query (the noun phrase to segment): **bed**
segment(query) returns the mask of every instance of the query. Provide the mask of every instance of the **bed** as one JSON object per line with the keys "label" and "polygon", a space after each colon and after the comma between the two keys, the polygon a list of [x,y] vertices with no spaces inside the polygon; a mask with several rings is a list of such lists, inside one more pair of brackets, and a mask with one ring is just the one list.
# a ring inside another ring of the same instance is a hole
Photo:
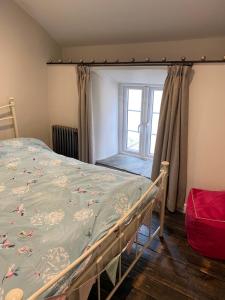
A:
{"label": "bed", "polygon": [[[49,147],[39,140],[27,138],[18,138],[14,101],[2,108],[10,110],[10,115],[7,120],[12,120],[16,138],[0,141],[0,198],[1,202],[0,235],[0,299],[14,300],[29,299],[45,299],[61,295],[62,299],[79,299],[82,288],[87,290],[96,280],[98,289],[98,300],[101,296],[101,273],[113,264],[117,266],[116,270],[115,285],[107,299],[110,299],[136,262],[157,234],[162,236],[164,220],[166,185],[168,170],[168,163],[163,161],[161,172],[154,183],[143,177],[92,165],[56,154]],[[149,228],[149,239],[141,249],[136,246],[136,254],[133,262],[123,274],[121,270],[121,255],[135,239],[139,228],[144,221],[146,218]],[[160,205],[160,226],[152,233],[150,226],[151,212],[157,203]]]}

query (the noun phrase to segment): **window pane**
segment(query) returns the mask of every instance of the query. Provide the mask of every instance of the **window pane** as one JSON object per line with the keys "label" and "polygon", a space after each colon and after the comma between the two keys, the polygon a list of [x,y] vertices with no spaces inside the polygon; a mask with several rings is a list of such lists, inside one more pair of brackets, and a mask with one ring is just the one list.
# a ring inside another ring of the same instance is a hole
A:
{"label": "window pane", "polygon": [[128,131],[127,142],[127,150],[133,151],[137,151],[138,153],[139,149],[139,133],[134,132],[130,131]]}
{"label": "window pane", "polygon": [[152,132],[150,133],[154,134],[157,134],[158,124],[159,118],[159,114],[153,113],[152,118]]}
{"label": "window pane", "polygon": [[140,114],[140,112],[132,111],[128,111],[128,130],[138,131],[138,127],[140,123],[141,112]]}
{"label": "window pane", "polygon": [[142,95],[142,89],[129,89],[128,96],[128,110],[134,110],[141,111]]}
{"label": "window pane", "polygon": [[154,93],[153,108],[153,112],[158,113],[160,112],[161,100],[163,91],[161,90],[155,90]]}
{"label": "window pane", "polygon": [[152,134],[151,136],[151,140],[150,153],[151,154],[153,155],[154,154],[156,139],[156,135]]}

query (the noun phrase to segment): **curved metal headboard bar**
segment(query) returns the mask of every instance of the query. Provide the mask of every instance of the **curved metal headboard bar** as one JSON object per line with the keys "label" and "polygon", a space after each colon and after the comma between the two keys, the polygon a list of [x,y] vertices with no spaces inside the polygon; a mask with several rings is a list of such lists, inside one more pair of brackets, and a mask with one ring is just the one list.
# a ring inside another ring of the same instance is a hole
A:
{"label": "curved metal headboard bar", "polygon": [[4,117],[0,118],[0,121],[12,120],[14,131],[15,136],[16,138],[19,137],[17,121],[16,115],[15,104],[14,98],[11,97],[9,100],[9,104],[5,105],[0,107],[0,111],[2,108],[3,110],[8,109],[9,109],[9,115],[6,117]]}

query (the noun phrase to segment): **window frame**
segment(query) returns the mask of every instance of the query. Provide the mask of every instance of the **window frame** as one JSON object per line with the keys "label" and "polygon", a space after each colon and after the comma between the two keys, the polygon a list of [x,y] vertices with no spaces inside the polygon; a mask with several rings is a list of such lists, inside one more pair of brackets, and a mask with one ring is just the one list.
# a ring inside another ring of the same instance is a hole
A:
{"label": "window frame", "polygon": [[[126,154],[143,158],[147,159],[153,157],[153,154],[150,153],[152,130],[153,105],[154,97],[154,91],[157,90],[163,91],[163,84],[141,84],[137,83],[133,84],[127,83],[120,83],[119,86],[119,120],[118,133],[119,141],[118,139],[119,149],[119,153]],[[139,148],[138,152],[127,149],[128,117],[128,95],[129,89],[141,89],[142,91],[141,119],[140,124],[141,124],[140,129]]]}

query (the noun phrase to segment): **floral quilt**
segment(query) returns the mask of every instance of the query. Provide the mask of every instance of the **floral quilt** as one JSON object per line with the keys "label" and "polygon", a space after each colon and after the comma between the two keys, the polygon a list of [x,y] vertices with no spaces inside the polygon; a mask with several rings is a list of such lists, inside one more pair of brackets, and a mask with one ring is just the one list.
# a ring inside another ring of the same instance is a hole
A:
{"label": "floral quilt", "polygon": [[[11,289],[19,287],[24,290],[24,298],[26,299],[40,287],[82,254],[84,250],[105,234],[127,211],[148,187],[151,181],[146,178],[122,172],[88,164],[56,154],[40,140],[24,138],[0,141],[0,300],[3,300],[7,292]],[[55,294],[56,290],[49,293]]]}

